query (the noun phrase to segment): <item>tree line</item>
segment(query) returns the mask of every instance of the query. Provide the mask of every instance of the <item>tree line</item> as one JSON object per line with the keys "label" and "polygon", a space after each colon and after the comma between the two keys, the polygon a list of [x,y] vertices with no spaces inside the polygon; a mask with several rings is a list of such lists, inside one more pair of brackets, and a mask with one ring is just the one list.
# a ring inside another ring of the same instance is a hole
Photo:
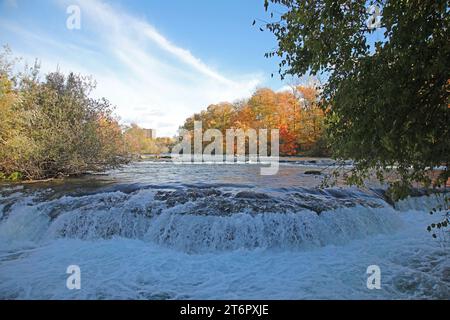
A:
{"label": "tree line", "polygon": [[226,102],[210,105],[204,110],[189,117],[180,128],[193,133],[195,121],[202,121],[202,130],[215,129],[220,130],[224,136],[227,129],[252,129],[256,130],[263,129],[278,129],[280,138],[280,155],[287,156],[301,155],[318,156],[329,156],[324,130],[325,112],[318,106],[318,92],[314,86],[308,86],[294,85],[288,91],[276,92],[268,88],[257,89],[249,99],[241,100],[232,103]]}

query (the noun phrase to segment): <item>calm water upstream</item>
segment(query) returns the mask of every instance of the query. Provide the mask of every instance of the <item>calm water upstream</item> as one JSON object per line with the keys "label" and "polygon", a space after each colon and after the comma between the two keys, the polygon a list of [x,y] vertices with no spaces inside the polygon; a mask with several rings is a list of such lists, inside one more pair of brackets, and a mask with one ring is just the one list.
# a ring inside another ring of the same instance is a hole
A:
{"label": "calm water upstream", "polygon": [[[450,252],[444,238],[432,239],[425,227],[439,217],[429,215],[428,211],[441,200],[435,196],[406,199],[392,207],[383,200],[379,189],[366,190],[344,187],[320,189],[321,176],[305,174],[308,170],[322,170],[331,164],[329,160],[306,159],[282,164],[276,176],[261,176],[256,165],[175,165],[171,163],[145,161],[103,174],[68,180],[28,185],[0,185],[0,298],[30,299],[288,299],[321,298],[354,299],[407,298],[450,298]],[[66,289],[66,267],[77,264],[81,270],[81,290]],[[367,277],[366,270],[369,265],[378,265],[381,270],[381,289],[369,290],[366,285]]]}

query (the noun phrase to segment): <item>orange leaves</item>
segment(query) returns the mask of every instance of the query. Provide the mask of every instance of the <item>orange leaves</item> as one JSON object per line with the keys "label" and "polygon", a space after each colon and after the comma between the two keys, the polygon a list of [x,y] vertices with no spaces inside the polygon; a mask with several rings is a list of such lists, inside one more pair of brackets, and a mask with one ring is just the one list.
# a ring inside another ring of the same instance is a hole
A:
{"label": "orange leaves", "polygon": [[280,153],[284,155],[288,155],[290,156],[298,154],[298,148],[297,139],[296,135],[292,132],[290,132],[286,124],[279,127],[280,145]]}
{"label": "orange leaves", "polygon": [[310,105],[316,104],[318,94],[316,88],[312,87],[300,86],[299,85],[296,89],[304,100],[305,103],[307,107],[312,106]]}
{"label": "orange leaves", "polygon": [[193,120],[202,121],[203,130],[212,129],[217,129],[224,133],[228,129],[280,129],[280,155],[296,155],[313,147],[323,134],[323,122],[324,114],[317,104],[318,93],[315,87],[299,86],[292,87],[292,91],[275,92],[267,88],[258,89],[247,101],[240,101],[233,104],[229,103],[223,103],[209,106],[206,110],[187,119],[182,127],[187,130],[193,130]]}

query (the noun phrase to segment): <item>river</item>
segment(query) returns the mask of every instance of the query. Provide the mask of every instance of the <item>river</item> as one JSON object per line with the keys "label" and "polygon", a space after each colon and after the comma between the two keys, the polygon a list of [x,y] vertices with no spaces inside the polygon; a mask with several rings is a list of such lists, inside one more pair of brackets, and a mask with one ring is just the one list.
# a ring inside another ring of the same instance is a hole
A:
{"label": "river", "polygon": [[[320,190],[321,176],[305,174],[308,170],[322,170],[331,164],[328,160],[308,159],[295,162],[281,163],[279,173],[273,176],[261,176],[257,165],[176,165],[169,162],[138,162],[110,172],[73,179],[26,185],[4,185],[0,187],[0,298],[5,299],[450,299],[450,265],[448,241],[445,232],[434,240],[425,228],[439,218],[428,211],[443,199],[437,196],[410,198],[390,206],[383,198],[380,188],[364,190],[340,186]],[[76,265],[80,268],[81,290],[69,290],[66,286],[68,265]],[[381,289],[367,288],[367,268],[373,264],[380,268]]]}

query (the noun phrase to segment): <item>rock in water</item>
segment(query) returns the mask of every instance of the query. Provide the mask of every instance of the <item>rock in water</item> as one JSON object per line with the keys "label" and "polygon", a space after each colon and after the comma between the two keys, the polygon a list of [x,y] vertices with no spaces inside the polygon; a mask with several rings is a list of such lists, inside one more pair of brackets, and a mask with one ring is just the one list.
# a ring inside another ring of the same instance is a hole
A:
{"label": "rock in water", "polygon": [[308,170],[310,171],[305,171],[304,174],[309,175],[321,175],[321,171],[315,170]]}

